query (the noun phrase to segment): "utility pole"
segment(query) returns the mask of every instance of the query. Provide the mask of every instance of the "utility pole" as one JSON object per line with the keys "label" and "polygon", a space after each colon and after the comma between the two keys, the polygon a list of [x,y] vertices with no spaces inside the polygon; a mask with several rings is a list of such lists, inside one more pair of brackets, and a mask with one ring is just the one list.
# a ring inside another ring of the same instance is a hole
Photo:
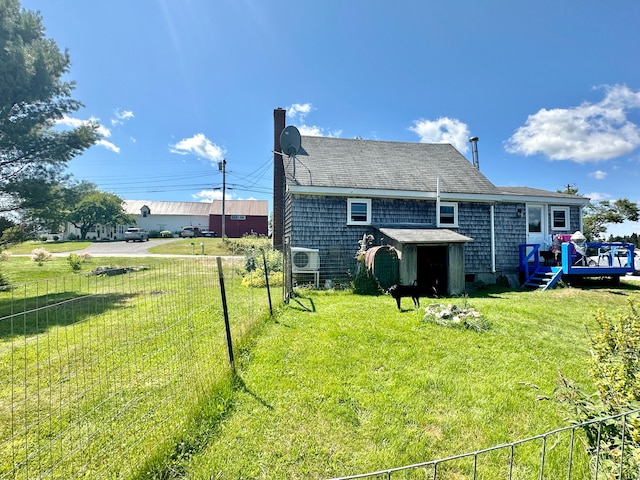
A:
{"label": "utility pole", "polygon": [[222,209],[221,230],[221,238],[224,239],[226,234],[225,231],[225,208],[226,186],[226,160],[224,157],[223,160],[219,161],[218,164],[219,171],[222,173],[223,180],[222,187]]}

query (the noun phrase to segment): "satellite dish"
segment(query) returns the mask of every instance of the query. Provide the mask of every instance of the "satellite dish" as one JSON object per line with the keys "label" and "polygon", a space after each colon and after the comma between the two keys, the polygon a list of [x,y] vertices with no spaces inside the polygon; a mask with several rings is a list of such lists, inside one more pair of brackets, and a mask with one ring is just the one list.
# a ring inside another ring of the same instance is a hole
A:
{"label": "satellite dish", "polygon": [[280,144],[282,152],[288,156],[293,158],[297,154],[301,147],[301,136],[299,130],[294,126],[288,126],[281,131],[280,140]]}

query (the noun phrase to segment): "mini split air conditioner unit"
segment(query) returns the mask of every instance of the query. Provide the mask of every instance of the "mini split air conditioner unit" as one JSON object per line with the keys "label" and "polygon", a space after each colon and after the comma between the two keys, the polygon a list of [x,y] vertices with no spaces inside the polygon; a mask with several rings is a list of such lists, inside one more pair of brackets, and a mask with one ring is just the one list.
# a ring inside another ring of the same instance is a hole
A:
{"label": "mini split air conditioner unit", "polygon": [[291,247],[291,254],[292,272],[294,273],[315,272],[319,270],[320,263],[319,256],[319,249],[314,249],[298,247]]}

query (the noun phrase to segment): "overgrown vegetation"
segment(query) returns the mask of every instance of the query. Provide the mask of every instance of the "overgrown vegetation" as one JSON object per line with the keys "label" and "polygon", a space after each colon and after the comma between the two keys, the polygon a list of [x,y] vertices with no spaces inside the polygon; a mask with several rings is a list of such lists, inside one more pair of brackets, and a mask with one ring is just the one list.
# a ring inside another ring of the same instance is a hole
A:
{"label": "overgrown vegetation", "polygon": [[67,261],[72,271],[80,271],[83,263],[86,263],[90,261],[92,257],[88,254],[84,254],[80,255],[71,252],[67,258]]}
{"label": "overgrown vegetation", "polygon": [[[596,393],[589,393],[588,389],[568,378],[562,377],[556,395],[564,405],[568,407],[574,420],[580,422],[618,414],[640,408],[640,318],[635,303],[630,300],[627,313],[614,314],[599,308],[595,316],[599,330],[591,336],[590,372],[596,389]],[[624,427],[621,418],[608,422],[600,432],[595,424],[586,427],[589,450],[594,455],[599,451],[601,455],[600,462],[607,471],[607,479],[634,478],[640,469],[640,416],[633,416]],[[623,463],[623,473],[621,478],[618,466]]]}
{"label": "overgrown vegetation", "polygon": [[383,290],[377,278],[366,268],[361,265],[358,265],[357,271],[352,280],[352,284],[353,292],[358,295],[379,295],[383,293]]}
{"label": "overgrown vegetation", "polygon": [[269,287],[283,286],[283,256],[281,252],[272,248],[270,245],[266,245],[261,241],[261,237],[255,237],[251,239],[243,241],[245,261],[244,268],[238,271],[243,277],[242,285],[249,287],[266,287],[265,265],[268,273]]}

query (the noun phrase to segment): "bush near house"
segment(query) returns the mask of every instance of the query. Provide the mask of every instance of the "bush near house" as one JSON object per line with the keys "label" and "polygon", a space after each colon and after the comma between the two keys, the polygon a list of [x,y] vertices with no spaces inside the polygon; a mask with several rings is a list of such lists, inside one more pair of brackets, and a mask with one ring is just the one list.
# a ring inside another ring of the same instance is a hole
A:
{"label": "bush near house", "polygon": [[[595,316],[599,329],[591,335],[590,373],[596,388],[596,393],[591,393],[575,381],[563,377],[556,395],[577,422],[583,422],[640,408],[640,315],[634,301],[629,300],[628,312],[616,315],[602,309],[598,310]],[[640,468],[640,417],[635,416],[623,430],[622,420],[612,421],[601,432],[594,423],[585,428],[590,454],[595,455],[598,450],[601,454],[601,461],[611,474],[611,478],[617,478],[622,453],[621,446],[624,441],[625,451],[623,462],[624,478],[635,478]]]}

